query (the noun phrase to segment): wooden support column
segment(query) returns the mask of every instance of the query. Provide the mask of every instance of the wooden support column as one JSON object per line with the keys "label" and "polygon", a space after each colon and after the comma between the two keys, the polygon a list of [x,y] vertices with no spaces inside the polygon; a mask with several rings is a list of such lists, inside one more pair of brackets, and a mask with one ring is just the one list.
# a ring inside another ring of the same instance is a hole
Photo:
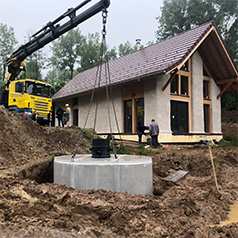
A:
{"label": "wooden support column", "polygon": [[222,90],[219,94],[218,96],[217,94],[217,99],[219,99],[224,93],[231,85],[232,83],[237,81],[238,79],[237,78],[232,80],[231,80]]}

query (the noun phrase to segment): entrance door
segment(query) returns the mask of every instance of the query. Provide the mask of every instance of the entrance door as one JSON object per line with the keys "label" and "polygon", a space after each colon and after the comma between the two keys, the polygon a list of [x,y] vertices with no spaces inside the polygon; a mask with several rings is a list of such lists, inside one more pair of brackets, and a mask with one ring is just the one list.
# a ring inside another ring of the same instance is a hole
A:
{"label": "entrance door", "polygon": [[73,125],[78,126],[78,109],[74,109],[73,112]]}
{"label": "entrance door", "polygon": [[132,133],[132,100],[126,100],[128,101],[124,101],[124,133],[128,133],[128,134]]}
{"label": "entrance door", "polygon": [[171,101],[171,128],[173,133],[182,134],[184,134],[188,133],[188,103],[186,102],[175,101]]}

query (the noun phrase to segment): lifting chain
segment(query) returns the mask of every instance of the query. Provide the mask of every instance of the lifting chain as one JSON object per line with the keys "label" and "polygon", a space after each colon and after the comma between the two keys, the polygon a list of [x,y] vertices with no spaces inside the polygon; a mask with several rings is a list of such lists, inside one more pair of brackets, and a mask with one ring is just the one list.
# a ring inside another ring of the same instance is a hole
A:
{"label": "lifting chain", "polygon": [[106,35],[106,30],[107,16],[108,11],[105,9],[103,9],[102,12],[102,20],[103,26],[102,35],[104,39]]}
{"label": "lifting chain", "polygon": [[[102,73],[103,57],[105,60],[105,64],[106,91],[106,95],[108,107],[108,113],[109,123],[112,140],[113,154],[114,152],[115,159],[117,159],[116,150],[115,152],[114,138],[112,135],[112,130],[110,113],[109,104],[109,86],[111,83],[109,65],[108,60],[109,62],[106,41],[106,27],[108,12],[105,8],[102,11],[102,18],[103,28],[101,34],[102,32],[102,42],[100,52],[98,65],[96,74],[96,78],[94,84],[94,88],[93,88],[90,102],[89,107],[84,125],[80,135],[79,143],[80,143],[84,133],[91,109],[91,108],[95,93],[95,89],[100,86]],[[116,115],[116,111],[114,101],[111,97],[111,101],[115,118],[116,125],[119,133],[121,144],[124,147],[122,140],[118,122]],[[93,130],[95,133],[97,115],[98,105],[98,101],[100,100],[96,100],[96,105]],[[79,145],[77,145],[75,150],[72,155],[72,161],[73,161],[76,154],[76,150]],[[93,138],[95,136],[94,132],[93,134]],[[111,94],[112,96],[112,91]]]}

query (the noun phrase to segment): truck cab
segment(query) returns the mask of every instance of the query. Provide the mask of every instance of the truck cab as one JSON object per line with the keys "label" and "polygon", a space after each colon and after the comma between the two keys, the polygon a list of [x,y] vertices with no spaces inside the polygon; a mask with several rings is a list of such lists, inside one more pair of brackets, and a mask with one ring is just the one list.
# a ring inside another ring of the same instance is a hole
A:
{"label": "truck cab", "polygon": [[23,115],[28,116],[33,119],[43,124],[49,122],[50,116],[52,109],[52,100],[50,97],[50,84],[43,82],[35,80],[29,79],[23,79],[17,80],[11,82],[9,86],[8,103],[8,110],[14,110],[18,112]]}

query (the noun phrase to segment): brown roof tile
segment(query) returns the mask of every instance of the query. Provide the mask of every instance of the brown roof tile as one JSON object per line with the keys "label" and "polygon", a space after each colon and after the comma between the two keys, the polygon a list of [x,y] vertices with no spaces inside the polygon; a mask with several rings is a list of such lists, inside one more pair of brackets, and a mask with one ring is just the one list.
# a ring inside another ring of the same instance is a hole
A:
{"label": "brown roof tile", "polygon": [[[196,28],[187,31],[178,35],[165,40],[116,59],[109,62],[111,84],[117,84],[136,79],[145,77],[149,75],[166,73],[168,71],[179,65],[194,48],[203,37],[209,30],[213,26],[213,22],[209,22]],[[55,100],[71,96],[89,91],[94,88],[97,67],[96,67],[80,73],[76,76],[65,86],[53,96],[53,100]],[[106,85],[105,79],[104,77],[105,73],[103,73],[100,88]]]}

